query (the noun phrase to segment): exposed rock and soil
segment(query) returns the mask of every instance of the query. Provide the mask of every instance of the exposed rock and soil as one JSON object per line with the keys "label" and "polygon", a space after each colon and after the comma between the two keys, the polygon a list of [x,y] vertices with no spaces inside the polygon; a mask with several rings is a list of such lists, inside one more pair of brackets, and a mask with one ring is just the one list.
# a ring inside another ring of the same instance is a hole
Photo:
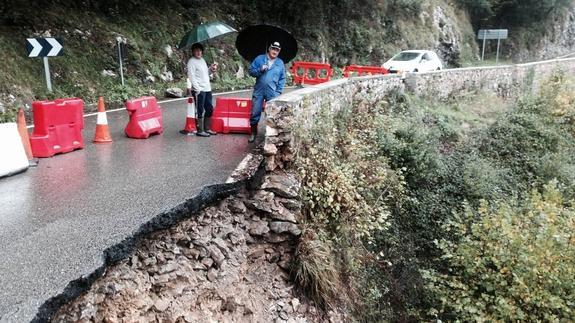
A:
{"label": "exposed rock and soil", "polygon": [[198,214],[170,229],[155,233],[143,241],[131,257],[110,268],[102,278],[96,281],[88,292],[71,303],[61,308],[54,318],[53,322],[216,322],[308,322],[343,321],[341,314],[327,313],[316,306],[295,289],[290,279],[290,270],[293,263],[295,246],[300,233],[300,203],[297,198],[298,183],[292,175],[277,173],[264,178],[263,190],[245,191],[207,208]]}

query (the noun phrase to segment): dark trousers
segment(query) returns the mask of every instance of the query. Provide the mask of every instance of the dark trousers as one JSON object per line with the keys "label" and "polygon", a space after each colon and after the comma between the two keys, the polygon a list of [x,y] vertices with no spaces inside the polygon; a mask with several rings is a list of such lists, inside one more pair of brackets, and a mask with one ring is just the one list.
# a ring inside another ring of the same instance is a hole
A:
{"label": "dark trousers", "polygon": [[268,89],[264,91],[256,91],[254,90],[252,98],[252,109],[250,119],[250,125],[257,125],[260,120],[263,108],[264,101],[266,102],[273,99],[280,94],[270,89]]}
{"label": "dark trousers", "polygon": [[209,118],[212,116],[213,112],[212,96],[212,92],[208,92],[201,92],[197,93],[197,95],[195,99],[196,100],[197,118]]}

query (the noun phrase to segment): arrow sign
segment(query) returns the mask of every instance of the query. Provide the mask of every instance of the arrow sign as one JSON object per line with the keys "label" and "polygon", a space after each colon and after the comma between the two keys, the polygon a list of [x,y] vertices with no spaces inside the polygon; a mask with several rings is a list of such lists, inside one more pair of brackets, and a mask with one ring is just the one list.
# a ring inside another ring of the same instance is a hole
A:
{"label": "arrow sign", "polygon": [[26,38],[26,44],[28,57],[48,57],[59,56],[63,54],[63,40],[60,38]]}

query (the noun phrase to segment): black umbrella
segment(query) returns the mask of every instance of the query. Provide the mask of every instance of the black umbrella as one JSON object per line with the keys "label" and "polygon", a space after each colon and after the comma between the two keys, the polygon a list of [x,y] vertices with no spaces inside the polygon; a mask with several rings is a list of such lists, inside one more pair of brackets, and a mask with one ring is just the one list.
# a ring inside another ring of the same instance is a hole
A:
{"label": "black umbrella", "polygon": [[246,28],[239,33],[236,40],[236,47],[240,55],[245,59],[251,62],[259,55],[264,54],[267,52],[269,46],[274,42],[279,42],[281,46],[279,57],[286,63],[292,60],[297,55],[298,47],[295,38],[288,32],[282,28],[270,25],[261,24],[259,25],[253,25]]}

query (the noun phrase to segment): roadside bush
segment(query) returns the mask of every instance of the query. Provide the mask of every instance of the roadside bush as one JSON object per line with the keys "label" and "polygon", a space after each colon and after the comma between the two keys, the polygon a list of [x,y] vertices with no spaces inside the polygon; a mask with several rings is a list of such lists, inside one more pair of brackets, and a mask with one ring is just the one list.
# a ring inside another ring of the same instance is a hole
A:
{"label": "roadside bush", "polygon": [[394,171],[389,168],[387,159],[379,155],[373,149],[376,138],[377,120],[374,116],[378,113],[378,109],[371,107],[360,114],[347,108],[333,115],[324,110],[319,117],[322,121],[314,124],[313,128],[298,134],[299,144],[297,148],[297,166],[302,178],[302,196],[306,206],[307,219],[326,226],[328,234],[336,240],[343,238],[337,234],[345,227],[354,234],[354,239],[373,240],[373,232],[385,229],[389,213],[386,202],[396,194],[401,192],[401,177]]}
{"label": "roadside bush", "polygon": [[[514,252],[520,257],[531,249],[513,249],[485,260],[477,258],[478,270],[472,258],[450,262],[454,255],[464,259],[463,251],[481,246],[505,249],[521,231],[511,232],[469,231],[486,220],[493,231],[502,231],[496,224],[509,222],[527,228],[523,231],[530,235],[540,229],[530,226],[540,224],[534,210],[536,192],[543,192],[544,211],[555,205],[566,222],[573,213],[568,201],[575,198],[575,134],[572,119],[575,93],[565,76],[559,73],[546,82],[537,96],[528,95],[512,103],[498,102],[481,93],[453,102],[440,102],[396,94],[389,95],[385,101],[371,106],[358,99],[335,115],[329,113],[327,108],[313,118],[313,127],[295,137],[303,139],[297,151],[297,166],[302,176],[307,228],[320,233],[313,238],[328,245],[334,266],[314,266],[337,268],[339,283],[356,295],[354,317],[361,321],[378,321],[481,320],[480,311],[494,320],[528,320],[528,311],[543,321],[569,317],[565,309],[573,303],[573,294],[560,294],[555,291],[564,285],[570,288],[565,268],[552,274],[550,283],[527,284],[528,288],[540,288],[537,300],[523,301],[525,290],[509,289],[511,282],[501,285],[499,278],[483,277],[492,270],[489,262],[507,262]],[[548,238],[568,231],[552,226],[546,234]],[[547,204],[558,200],[546,200],[554,191],[564,199],[554,204]],[[544,259],[512,260],[523,266]],[[492,285],[482,301],[484,291],[476,292],[483,283]],[[563,299],[555,310],[547,302],[557,297]],[[539,236],[516,242],[537,245]],[[550,248],[558,252],[557,260],[564,259],[567,251]],[[534,305],[539,299],[544,303],[538,307]],[[465,279],[471,279],[471,285],[465,285]],[[316,290],[330,290],[328,285]],[[524,314],[518,311],[525,303]],[[500,201],[532,201],[506,203]]]}
{"label": "roadside bush", "polygon": [[5,123],[16,122],[17,110],[16,108],[10,107],[0,107],[0,123]]}
{"label": "roadside bush", "polygon": [[427,289],[440,300],[440,307],[432,309],[430,313],[442,319],[451,320],[455,318],[462,321],[570,321],[575,319],[574,302],[575,296],[575,241],[573,234],[575,227],[575,210],[572,203],[567,203],[557,188],[558,182],[554,181],[545,186],[541,195],[535,189],[529,197],[521,202],[483,202],[479,208],[468,207],[461,217],[456,217],[445,225],[446,230],[461,238],[456,242],[444,238],[437,242],[449,269],[445,271],[423,271],[428,281]]}
{"label": "roadside bush", "polygon": [[[353,282],[363,278],[362,267],[363,258],[369,253],[366,247],[372,244],[376,235],[388,227],[389,211],[387,205],[393,200],[400,198],[403,184],[401,174],[389,168],[387,160],[381,156],[373,149],[376,138],[377,120],[376,116],[385,106],[372,107],[360,102],[353,107],[346,107],[337,113],[329,113],[329,107],[323,107],[310,129],[297,130],[298,144],[296,148],[296,166],[301,177],[302,187],[300,192],[304,205],[303,211],[308,232],[317,232],[313,236],[303,235],[297,254],[296,279],[302,287],[308,290],[319,304],[332,305],[338,302],[351,303],[358,302],[351,296],[358,286]],[[347,294],[337,293],[332,286],[345,286],[351,291]],[[336,268],[338,275],[334,277],[333,272],[330,268]]]}

